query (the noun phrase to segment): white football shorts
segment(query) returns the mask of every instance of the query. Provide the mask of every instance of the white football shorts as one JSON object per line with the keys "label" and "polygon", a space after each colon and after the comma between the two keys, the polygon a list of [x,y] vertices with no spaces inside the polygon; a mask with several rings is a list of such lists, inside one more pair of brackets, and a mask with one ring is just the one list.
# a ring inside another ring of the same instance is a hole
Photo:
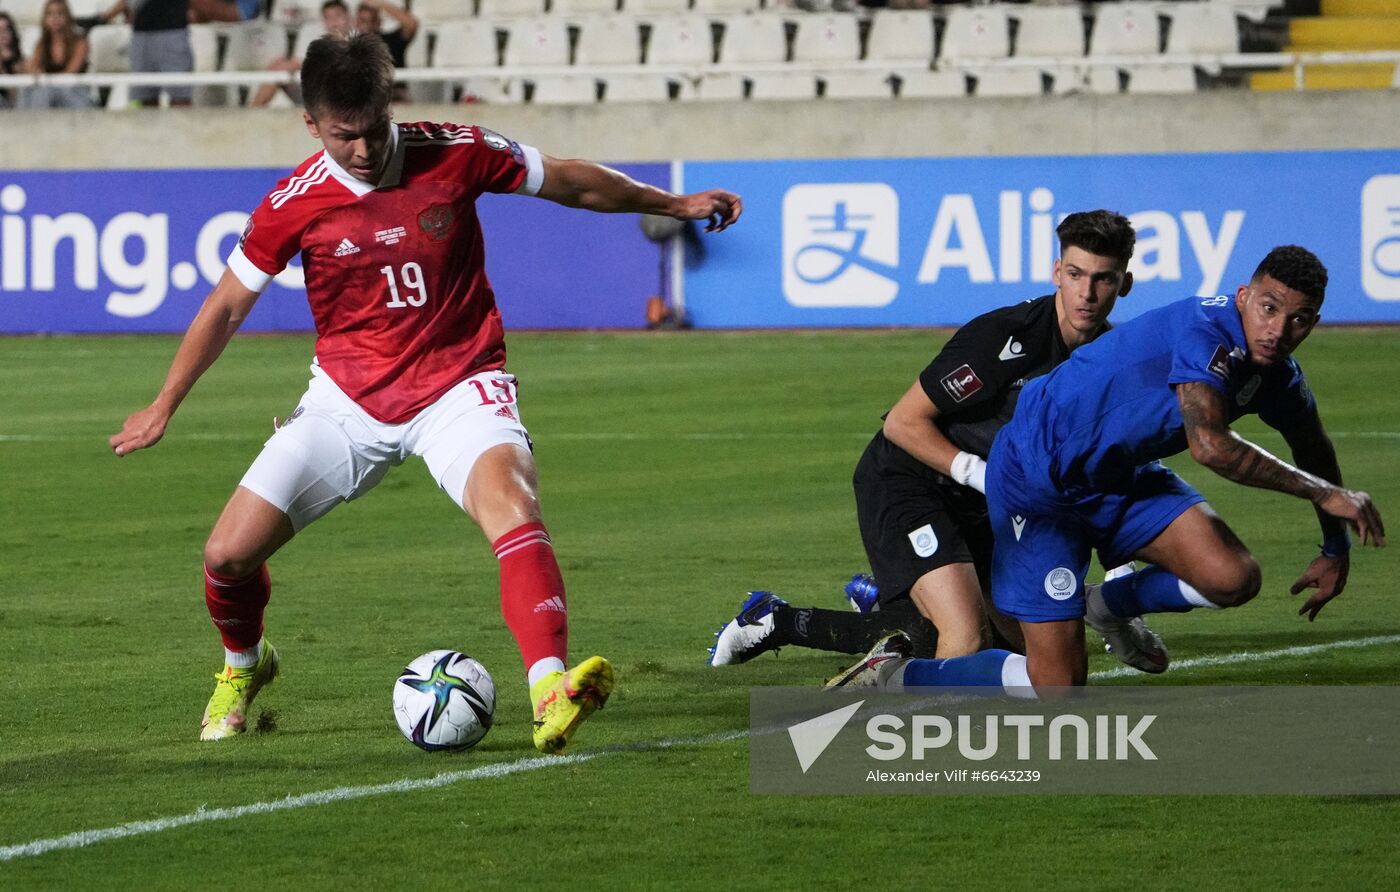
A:
{"label": "white football shorts", "polygon": [[530,439],[518,416],[516,378],[503,370],[484,372],[462,381],[407,423],[392,425],[375,420],[351,399],[314,363],[313,376],[296,410],[274,433],[239,484],[287,513],[296,531],[303,529],[341,503],[358,498],[379,483],[391,467],[401,464],[411,455],[421,455],[438,486],[461,508],[465,485],[476,460],[489,449],[505,443],[531,449]]}

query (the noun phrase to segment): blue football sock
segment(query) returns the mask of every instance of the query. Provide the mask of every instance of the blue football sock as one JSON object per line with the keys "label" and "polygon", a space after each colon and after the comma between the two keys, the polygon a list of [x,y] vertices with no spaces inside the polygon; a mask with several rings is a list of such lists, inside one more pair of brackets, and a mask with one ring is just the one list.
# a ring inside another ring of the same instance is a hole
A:
{"label": "blue football sock", "polygon": [[1104,582],[1101,590],[1104,603],[1113,614],[1121,618],[1126,618],[1161,612],[1185,612],[1201,607],[1216,607],[1193,588],[1172,574],[1156,566],[1151,567]]}
{"label": "blue football sock", "polygon": [[1013,686],[1020,687],[1030,685],[1024,669],[1025,658],[1005,650],[992,649],[961,657],[938,659],[912,659],[904,666],[902,672],[902,687],[976,686],[999,687]]}

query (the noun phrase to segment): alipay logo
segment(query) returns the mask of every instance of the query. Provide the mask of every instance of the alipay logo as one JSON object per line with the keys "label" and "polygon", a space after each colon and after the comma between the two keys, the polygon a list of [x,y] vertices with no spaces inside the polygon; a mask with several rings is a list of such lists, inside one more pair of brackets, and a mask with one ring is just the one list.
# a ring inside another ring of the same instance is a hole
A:
{"label": "alipay logo", "polygon": [[1400,175],[1379,175],[1369,179],[1362,188],[1361,236],[1362,258],[1362,286],[1367,296],[1375,300],[1400,300]]}
{"label": "alipay logo", "polygon": [[897,192],[885,183],[853,183],[845,184],[801,184],[788,189],[783,200],[783,291],[787,302],[796,307],[882,307],[893,301],[900,289],[896,276],[899,259],[899,204]]}

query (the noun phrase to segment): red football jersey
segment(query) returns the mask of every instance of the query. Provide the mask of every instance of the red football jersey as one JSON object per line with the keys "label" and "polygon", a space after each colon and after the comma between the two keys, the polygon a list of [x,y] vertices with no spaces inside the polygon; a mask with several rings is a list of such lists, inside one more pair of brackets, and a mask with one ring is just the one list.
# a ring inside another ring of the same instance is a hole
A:
{"label": "red football jersey", "polygon": [[377,188],[352,177],[323,151],[306,160],[259,204],[229,261],[230,269],[248,289],[260,292],[300,252],[317,335],[316,360],[333,381],[372,416],[386,423],[404,423],[452,387],[473,374],[503,367],[505,350],[501,320],[485,270],[484,246],[474,202],[482,192],[538,192],[544,176],[539,152],[473,125],[421,123],[394,124],[392,153],[384,176]]}

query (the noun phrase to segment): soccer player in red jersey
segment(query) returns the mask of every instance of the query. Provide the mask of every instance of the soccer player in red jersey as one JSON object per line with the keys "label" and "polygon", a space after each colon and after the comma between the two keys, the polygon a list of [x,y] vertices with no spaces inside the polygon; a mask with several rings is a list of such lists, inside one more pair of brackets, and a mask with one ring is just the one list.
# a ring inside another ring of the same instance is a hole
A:
{"label": "soccer player in red jersey", "polygon": [[373,35],[327,36],[310,45],[302,72],[306,128],[325,148],[304,162],[258,205],[225,271],[186,332],[156,400],[131,415],[109,443],[119,457],[157,443],[181,401],[223,350],[270,280],[300,252],[317,335],[311,382],[297,409],[268,441],[219,517],[205,547],[206,603],[225,647],[226,662],[204,716],[200,739],[219,740],[246,731],[251,700],[278,672],[278,653],[262,636],[264,609],[271,593],[266,561],[295,534],[339,504],[362,495],[410,455],[421,455],[436,481],[482,528],[500,562],[502,612],[523,656],[534,707],[534,743],[542,752],[560,752],[580,722],[605,702],[614,682],[611,665],[599,656],[567,668],[567,611],[563,582],[539,508],[535,462],[516,404],[516,378],[507,372],[501,320],[484,269],[483,241],[473,202],[483,192],[520,193],[594,211],[646,213],[708,222],[708,231],[721,231],[739,219],[740,197],[722,189],[677,196],[588,161],[556,159],[477,126],[427,123],[395,124],[389,112],[395,70],[383,42]]}

